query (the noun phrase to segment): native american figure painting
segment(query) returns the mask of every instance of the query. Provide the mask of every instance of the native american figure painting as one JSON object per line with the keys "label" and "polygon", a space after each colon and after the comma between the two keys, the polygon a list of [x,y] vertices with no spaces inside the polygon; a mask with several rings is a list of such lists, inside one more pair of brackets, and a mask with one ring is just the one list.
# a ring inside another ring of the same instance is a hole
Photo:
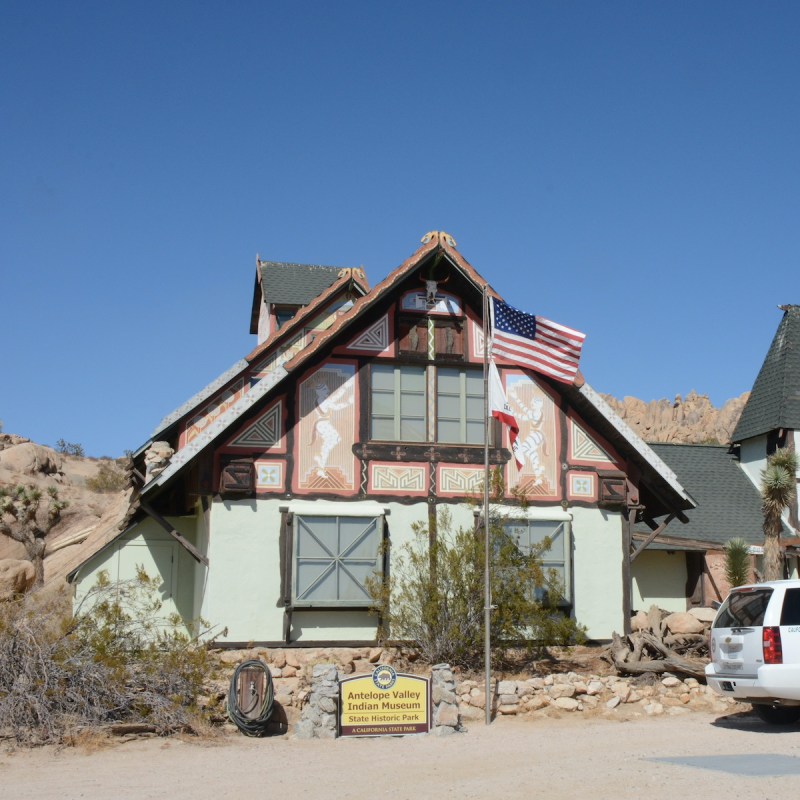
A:
{"label": "native american figure painting", "polygon": [[355,489],[354,458],[352,448],[355,438],[355,368],[351,365],[329,365],[320,369],[302,383],[300,393],[300,428],[298,462],[299,488]]}
{"label": "native american figure painting", "polygon": [[511,484],[517,486],[532,497],[554,497],[558,492],[558,451],[556,435],[556,410],[552,400],[535,382],[525,375],[509,374],[507,378],[507,397],[520,429],[518,440],[523,462],[521,470],[517,471],[513,461],[510,466],[512,478]]}

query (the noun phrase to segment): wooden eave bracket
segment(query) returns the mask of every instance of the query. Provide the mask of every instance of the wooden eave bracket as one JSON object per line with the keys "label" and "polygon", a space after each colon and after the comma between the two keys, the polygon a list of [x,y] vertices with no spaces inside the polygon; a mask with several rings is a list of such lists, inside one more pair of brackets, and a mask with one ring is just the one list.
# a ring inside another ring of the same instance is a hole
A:
{"label": "wooden eave bracket", "polygon": [[208,566],[209,562],[208,558],[195,548],[190,542],[171,526],[169,522],[150,506],[140,500],[140,508],[166,531],[198,562]]}
{"label": "wooden eave bracket", "polygon": [[678,512],[671,512],[668,516],[656,529],[652,531],[642,543],[631,553],[630,558],[631,564],[647,546],[655,540],[657,536],[663,532],[671,521],[680,513]]}

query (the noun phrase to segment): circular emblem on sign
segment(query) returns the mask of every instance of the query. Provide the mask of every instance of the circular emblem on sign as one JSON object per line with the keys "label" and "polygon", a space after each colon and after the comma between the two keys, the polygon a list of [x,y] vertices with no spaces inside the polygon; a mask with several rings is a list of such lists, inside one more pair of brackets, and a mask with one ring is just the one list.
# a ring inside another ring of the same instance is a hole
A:
{"label": "circular emblem on sign", "polygon": [[378,689],[387,690],[391,688],[395,683],[397,678],[397,674],[393,667],[386,665],[377,665],[373,671],[372,678],[374,684]]}

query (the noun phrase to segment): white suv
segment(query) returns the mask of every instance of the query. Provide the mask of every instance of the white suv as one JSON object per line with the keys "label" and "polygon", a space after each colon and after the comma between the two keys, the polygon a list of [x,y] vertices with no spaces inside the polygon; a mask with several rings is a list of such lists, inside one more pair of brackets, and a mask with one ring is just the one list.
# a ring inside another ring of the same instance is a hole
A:
{"label": "white suv", "polygon": [[718,611],[712,626],[710,642],[711,662],[705,668],[708,685],[721,695],[752,704],[761,718],[773,724],[790,724],[800,720],[800,580],[784,580],[743,586],[733,589]]}

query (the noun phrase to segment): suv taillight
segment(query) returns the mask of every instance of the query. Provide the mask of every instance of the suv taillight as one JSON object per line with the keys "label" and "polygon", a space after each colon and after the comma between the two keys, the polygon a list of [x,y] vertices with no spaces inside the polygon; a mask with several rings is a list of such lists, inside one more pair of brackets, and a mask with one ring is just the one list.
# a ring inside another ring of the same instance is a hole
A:
{"label": "suv taillight", "polygon": [[776,626],[765,627],[763,629],[763,656],[765,664],[782,664],[782,646],[780,632],[780,628]]}

